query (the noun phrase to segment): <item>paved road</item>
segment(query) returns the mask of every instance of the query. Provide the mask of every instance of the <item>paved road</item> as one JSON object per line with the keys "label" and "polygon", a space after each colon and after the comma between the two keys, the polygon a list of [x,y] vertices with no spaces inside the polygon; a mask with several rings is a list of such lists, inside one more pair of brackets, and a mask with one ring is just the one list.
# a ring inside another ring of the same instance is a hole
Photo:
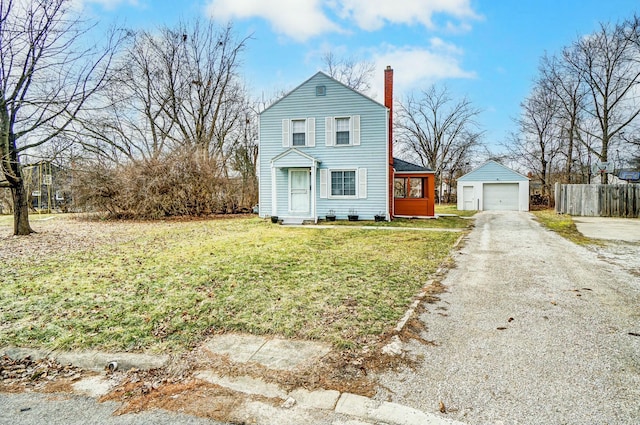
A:
{"label": "paved road", "polygon": [[147,411],[137,414],[129,414],[118,416],[113,415],[120,405],[113,402],[99,403],[94,399],[86,397],[68,394],[37,394],[33,393],[15,394],[0,394],[0,425],[85,425],[89,424],[120,425],[223,425],[219,422],[160,410]]}
{"label": "paved road", "polygon": [[[577,246],[544,229],[527,213],[484,213],[478,214],[475,228],[456,257],[456,265],[443,282],[448,289],[439,302],[427,305],[427,311],[419,317],[428,330],[422,335],[434,345],[410,343],[411,353],[421,359],[417,367],[381,376],[380,381],[388,389],[380,391],[377,397],[408,405],[429,412],[437,412],[442,401],[449,417],[470,424],[640,424],[640,324],[640,279],[627,269],[605,259],[596,251]],[[640,245],[635,245],[636,254],[640,256]]]}

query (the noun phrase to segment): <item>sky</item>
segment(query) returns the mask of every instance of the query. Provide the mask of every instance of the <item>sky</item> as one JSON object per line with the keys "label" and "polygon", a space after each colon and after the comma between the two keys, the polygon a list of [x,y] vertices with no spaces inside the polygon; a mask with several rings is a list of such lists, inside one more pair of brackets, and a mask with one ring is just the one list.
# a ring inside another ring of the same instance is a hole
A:
{"label": "sky", "polygon": [[329,51],[338,57],[350,57],[375,63],[375,72],[369,96],[383,103],[383,72],[388,64],[394,69],[394,97],[398,102],[412,93],[416,96],[433,84],[446,86],[455,99],[467,98],[483,112],[477,117],[481,129],[485,131],[484,140],[494,153],[500,152],[500,146],[517,127],[514,123],[520,112],[520,104],[530,92],[533,80],[538,74],[539,59],[545,54],[556,54],[579,38],[595,31],[601,24],[618,22],[640,12],[640,1],[635,0],[236,0],[73,0],[85,7],[85,11],[104,22],[117,22],[128,27],[150,29],[198,17],[212,20],[223,25],[232,22],[238,37],[251,36],[242,60],[245,82],[256,99],[271,99],[278,93],[291,90],[323,68],[322,56]]}

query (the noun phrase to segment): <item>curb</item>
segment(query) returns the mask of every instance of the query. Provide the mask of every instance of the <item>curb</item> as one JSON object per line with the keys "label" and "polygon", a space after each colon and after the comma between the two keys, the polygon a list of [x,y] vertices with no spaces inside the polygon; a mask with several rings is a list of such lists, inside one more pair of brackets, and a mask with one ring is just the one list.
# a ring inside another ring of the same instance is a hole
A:
{"label": "curb", "polygon": [[350,393],[343,393],[333,390],[326,390],[322,389],[311,391],[303,389],[296,389],[288,393],[275,384],[269,384],[256,378],[242,377],[232,378],[220,376],[209,371],[195,371],[194,378],[250,395],[257,395],[270,398],[279,398],[284,400],[279,409],[291,409],[295,406],[304,410],[318,410],[331,412],[349,417],[354,417],[366,424],[373,422],[377,424],[382,423],[389,425],[466,425],[460,422],[431,413],[427,413],[414,408],[395,403],[374,400],[370,398]]}
{"label": "curb", "polygon": [[5,355],[15,360],[21,359],[28,356],[35,360],[46,358],[52,359],[61,364],[72,364],[80,368],[96,372],[101,372],[108,368],[111,371],[119,370],[124,371],[132,369],[145,370],[160,368],[168,364],[170,357],[166,355],[152,355],[121,352],[115,353],[108,353],[93,351],[87,351],[75,352],[48,350],[34,349],[15,347],[4,347],[0,349],[0,355]]}

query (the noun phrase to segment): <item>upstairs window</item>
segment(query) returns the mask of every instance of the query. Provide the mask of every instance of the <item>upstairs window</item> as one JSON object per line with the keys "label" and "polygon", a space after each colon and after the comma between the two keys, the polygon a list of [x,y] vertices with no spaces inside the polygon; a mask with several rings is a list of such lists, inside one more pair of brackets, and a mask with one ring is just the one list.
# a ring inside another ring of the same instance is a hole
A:
{"label": "upstairs window", "polygon": [[293,147],[315,147],[315,118],[310,117],[305,119],[282,119],[282,147],[286,148]]}
{"label": "upstairs window", "polygon": [[306,146],[306,120],[291,120],[292,136],[292,146]]}
{"label": "upstairs window", "polygon": [[326,146],[356,146],[360,145],[360,115],[334,117],[330,116],[325,118],[325,142]]}
{"label": "upstairs window", "polygon": [[336,145],[350,145],[350,118],[336,118],[335,122],[336,126]]}

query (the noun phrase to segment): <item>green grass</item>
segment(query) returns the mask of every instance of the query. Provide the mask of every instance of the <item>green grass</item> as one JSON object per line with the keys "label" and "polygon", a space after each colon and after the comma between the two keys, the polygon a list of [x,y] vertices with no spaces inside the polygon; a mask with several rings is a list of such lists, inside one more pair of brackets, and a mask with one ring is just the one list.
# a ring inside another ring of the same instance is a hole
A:
{"label": "green grass", "polygon": [[395,218],[390,222],[384,221],[380,222],[376,222],[372,220],[360,220],[356,221],[340,220],[332,222],[321,221],[318,223],[322,225],[343,226],[362,226],[393,227],[416,228],[422,228],[426,229],[433,228],[441,228],[460,229],[467,228],[471,223],[467,220],[457,217],[441,217],[437,219],[423,219]]}
{"label": "green grass", "polygon": [[[343,227],[324,229],[282,227],[256,218],[184,222],[133,227],[128,242],[121,244],[102,244],[87,252],[75,252],[35,259],[12,255],[0,264],[0,345],[30,346],[59,349],[147,350],[154,351],[188,349],[212,332],[233,331],[323,340],[341,347],[352,347],[393,327],[418,291],[447,256],[459,234],[450,232],[381,232]],[[96,223],[96,231],[110,223]]]}
{"label": "green grass", "polygon": [[470,217],[476,214],[476,211],[459,211],[455,204],[443,204],[435,206],[435,214],[454,214],[457,216],[442,216],[435,219],[422,219],[396,218],[390,222],[377,222],[369,220],[362,220],[354,221],[340,220],[333,222],[322,221],[319,223],[325,225],[346,226],[368,226],[418,228],[440,228],[463,229],[468,227],[472,222],[461,217]]}
{"label": "green grass", "polygon": [[545,210],[531,211],[541,224],[553,231],[559,234],[565,238],[577,244],[581,245],[596,244],[597,241],[584,236],[578,230],[570,215],[558,214],[552,209],[547,209]]}
{"label": "green grass", "polygon": [[435,204],[435,214],[455,214],[461,217],[471,217],[478,212],[474,210],[470,211],[464,210],[458,210],[456,204]]}

